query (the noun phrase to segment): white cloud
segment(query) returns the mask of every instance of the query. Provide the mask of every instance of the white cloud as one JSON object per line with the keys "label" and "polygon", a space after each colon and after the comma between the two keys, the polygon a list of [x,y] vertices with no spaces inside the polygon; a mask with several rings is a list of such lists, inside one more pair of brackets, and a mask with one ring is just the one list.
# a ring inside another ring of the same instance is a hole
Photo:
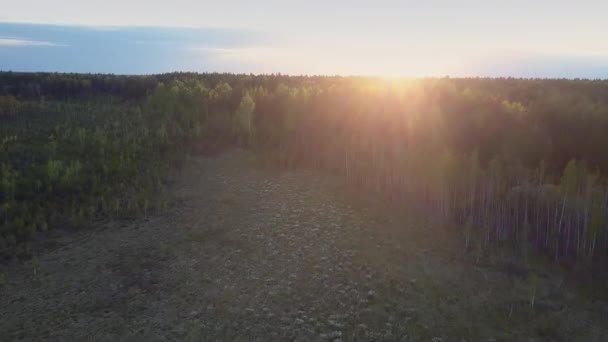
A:
{"label": "white cloud", "polygon": [[52,42],[23,39],[18,38],[4,37],[0,37],[0,47],[21,47],[42,46],[53,47],[58,46],[62,46],[61,44],[57,44]]}

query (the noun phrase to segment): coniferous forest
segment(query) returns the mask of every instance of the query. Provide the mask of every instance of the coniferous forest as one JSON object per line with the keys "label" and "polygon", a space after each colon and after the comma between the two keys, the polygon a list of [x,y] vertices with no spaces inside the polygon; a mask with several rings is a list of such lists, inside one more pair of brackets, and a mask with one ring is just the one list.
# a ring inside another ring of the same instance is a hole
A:
{"label": "coniferous forest", "polygon": [[154,196],[164,185],[165,175],[175,162],[192,153],[208,153],[236,145],[266,155],[278,167],[312,169],[341,176],[364,191],[380,194],[391,208],[402,208],[462,235],[462,248],[476,254],[500,245],[520,256],[540,255],[562,265],[583,265],[598,276],[605,270],[608,248],[608,81],[594,80],[467,78],[394,79],[352,77],[210,74],[183,73],[143,76],[2,72],[0,76],[0,254],[3,259],[24,258],[33,253],[33,243],[55,229],[84,229],[96,219],[136,217],[164,206]]}

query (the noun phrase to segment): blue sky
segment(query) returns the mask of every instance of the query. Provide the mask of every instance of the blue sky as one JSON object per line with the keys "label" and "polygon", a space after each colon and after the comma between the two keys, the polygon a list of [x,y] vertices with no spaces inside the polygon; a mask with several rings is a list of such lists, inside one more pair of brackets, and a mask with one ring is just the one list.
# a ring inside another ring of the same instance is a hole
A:
{"label": "blue sky", "polygon": [[306,74],[354,74],[396,76],[487,76],[608,78],[608,21],[604,19],[608,10],[608,1],[513,0],[509,1],[472,0],[450,1],[431,0],[427,1],[330,1],[312,0],[296,2],[286,1],[215,1],[175,0],[171,1],[117,0],[45,0],[0,0],[0,70],[122,73],[135,74],[180,71],[203,71]]}

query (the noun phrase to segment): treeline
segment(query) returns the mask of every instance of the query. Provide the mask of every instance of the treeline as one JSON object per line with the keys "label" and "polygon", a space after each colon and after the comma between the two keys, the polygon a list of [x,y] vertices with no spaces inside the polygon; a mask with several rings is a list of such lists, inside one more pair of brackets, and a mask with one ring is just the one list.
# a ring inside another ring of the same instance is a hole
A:
{"label": "treeline", "polygon": [[150,95],[138,102],[105,96],[87,101],[43,101],[39,100],[11,101],[12,115],[0,117],[0,258],[26,257],[32,253],[31,241],[53,228],[78,228],[86,226],[94,217],[132,217],[164,204],[155,199],[158,191],[162,186],[166,170],[172,161],[186,153],[189,146],[206,132],[203,124],[208,112],[219,112],[226,106],[223,94],[209,94],[199,81],[174,81],[166,85],[158,83]]}
{"label": "treeline", "polygon": [[[587,86],[591,81],[459,80],[443,79],[393,83],[384,81],[354,80],[325,88],[280,86],[270,95],[263,89],[250,89],[247,95],[255,97],[256,140],[260,146],[278,151],[286,163],[307,165],[341,174],[354,182],[383,193],[395,205],[413,208],[421,214],[445,222],[458,222],[463,228],[465,246],[480,250],[497,241],[510,243],[523,256],[537,249],[558,260],[585,262],[593,266],[608,255],[608,188],[606,182],[606,153],[602,152],[608,141],[608,109],[605,98]],[[596,81],[598,88],[605,88],[606,82]],[[526,91],[517,92],[517,84]]]}
{"label": "treeline", "polygon": [[[2,185],[0,197],[3,209],[0,219],[5,250],[24,244],[33,233],[48,225],[61,225],[68,219],[113,212],[112,206],[146,210],[153,185],[161,181],[168,156],[182,154],[196,146],[223,146],[239,144],[273,155],[278,163],[291,167],[306,166],[340,174],[356,184],[384,194],[393,205],[407,207],[441,222],[455,222],[461,225],[466,248],[482,249],[497,241],[510,244],[523,256],[536,249],[557,260],[583,262],[596,268],[608,257],[608,154],[603,151],[608,142],[608,80],[451,79],[392,80],[352,77],[291,77],[278,75],[174,74],[136,77],[97,75],[27,74],[3,74],[0,102],[2,117]],[[129,84],[143,82],[139,91],[108,91],[112,86],[92,87],[86,97],[79,92],[51,91],[53,82],[42,87],[39,96],[21,92],[17,84],[43,83],[47,77],[83,81]]]}

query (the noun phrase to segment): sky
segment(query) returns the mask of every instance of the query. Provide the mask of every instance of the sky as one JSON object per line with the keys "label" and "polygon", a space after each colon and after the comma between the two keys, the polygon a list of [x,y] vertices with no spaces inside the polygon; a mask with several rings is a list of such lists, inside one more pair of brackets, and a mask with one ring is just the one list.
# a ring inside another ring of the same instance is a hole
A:
{"label": "sky", "polygon": [[493,76],[575,78],[608,78],[608,1],[515,0],[505,1],[479,0],[376,1],[282,0],[233,1],[177,0],[168,1],[140,0],[0,0],[0,70],[81,72],[139,74],[179,71],[257,73],[404,76]]}

